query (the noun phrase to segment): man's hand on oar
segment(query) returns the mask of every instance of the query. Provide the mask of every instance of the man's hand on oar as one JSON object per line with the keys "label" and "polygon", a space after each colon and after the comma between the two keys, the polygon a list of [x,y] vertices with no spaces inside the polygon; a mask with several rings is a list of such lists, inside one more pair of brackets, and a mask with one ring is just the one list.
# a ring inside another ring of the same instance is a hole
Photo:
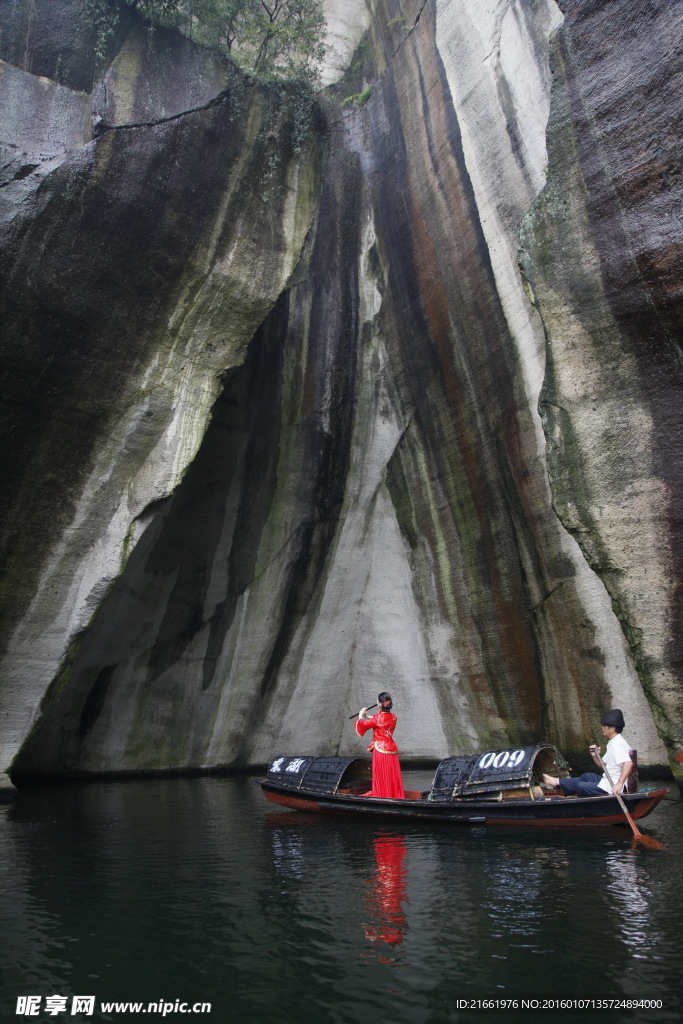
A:
{"label": "man's hand on oar", "polygon": [[[633,831],[635,840],[653,849],[664,849],[664,845],[657,840],[650,836],[645,835],[639,830],[629,812],[618,790],[618,784],[613,783],[600,754],[600,748],[594,744],[594,757],[602,769],[608,782],[612,787],[612,792],[618,801]],[[593,746],[590,751],[593,753]]]}

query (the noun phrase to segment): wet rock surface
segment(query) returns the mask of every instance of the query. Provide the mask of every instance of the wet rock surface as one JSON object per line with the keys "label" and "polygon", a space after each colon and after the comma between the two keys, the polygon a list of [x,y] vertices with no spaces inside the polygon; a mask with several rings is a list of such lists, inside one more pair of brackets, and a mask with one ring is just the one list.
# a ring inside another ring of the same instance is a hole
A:
{"label": "wet rock surface", "polygon": [[[522,267],[531,284],[547,335],[547,363],[541,403],[554,505],[564,525],[576,537],[588,562],[603,581],[625,634],[658,727],[672,758],[680,747],[681,588],[680,537],[683,436],[681,429],[681,225],[677,215],[683,193],[679,175],[681,113],[674,100],[681,76],[680,13],[667,4],[647,4],[636,12],[619,5],[566,4],[566,17],[553,48],[554,92],[548,131],[548,183],[522,227]],[[596,48],[598,35],[610,42]]]}
{"label": "wet rock surface", "polygon": [[[85,137],[79,119],[88,98],[53,82],[33,79],[34,88],[13,88],[5,142],[22,153],[23,166],[37,165],[29,174],[13,174],[2,192],[4,285],[1,299],[4,329],[3,532],[4,724],[10,748],[25,734],[50,684],[60,692],[77,644],[158,503],[171,494],[198,448],[224,374],[242,362],[249,341],[282,290],[296,262],[314,211],[316,181],[323,145],[312,135],[298,154],[291,117],[278,98],[251,87],[235,70],[199,95],[185,84],[181,96],[173,95],[177,82],[190,82],[196,69],[194,49],[178,37],[174,78],[157,77],[153,99],[145,109],[149,124],[130,126],[108,124],[100,112]],[[70,114],[45,123],[44,139],[32,130],[35,89],[57,97],[52,106]],[[131,98],[131,72],[108,86],[113,109],[120,112],[116,90]],[[28,73],[4,65],[11,80]],[[137,84],[144,93],[144,61]],[[102,111],[96,88],[93,111]],[[131,101],[133,117],[140,113],[140,104]],[[24,118],[21,102],[32,112]]]}
{"label": "wet rock surface", "polygon": [[10,777],[5,773],[0,773],[0,803],[8,803],[13,801],[16,797],[16,788],[11,781]]}
{"label": "wet rock surface", "polygon": [[[90,95],[67,90],[65,124],[39,188],[10,208],[5,249],[12,276],[4,300],[10,332],[7,418],[22,443],[9,446],[7,615],[6,762],[20,772],[154,771],[258,764],[283,751],[354,753],[359,747],[346,716],[386,687],[394,696],[404,757],[434,757],[547,739],[579,758],[605,706],[622,706],[641,765],[662,765],[680,747],[676,536],[679,423],[675,230],[661,225],[665,205],[677,202],[675,158],[649,157],[643,108],[673,154],[679,129],[658,104],[674,81],[675,47],[646,67],[644,55],[673,33],[671,8],[654,3],[610,50],[595,46],[597,9],[593,4],[517,3],[391,2],[376,14],[345,78],[328,91],[329,153],[322,173],[319,134],[297,155],[285,114],[273,128],[270,94],[246,85],[222,60],[167,32],[143,48],[144,25],[132,23]],[[273,166],[287,187],[262,200]],[[6,55],[8,76],[36,76]],[[620,72],[635,84],[619,91]]]}

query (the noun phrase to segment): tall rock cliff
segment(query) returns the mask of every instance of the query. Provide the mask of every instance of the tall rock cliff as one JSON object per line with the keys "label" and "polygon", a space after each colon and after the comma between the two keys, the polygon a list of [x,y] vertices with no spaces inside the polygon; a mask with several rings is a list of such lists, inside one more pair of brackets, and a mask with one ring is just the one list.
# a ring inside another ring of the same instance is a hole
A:
{"label": "tall rock cliff", "polygon": [[124,17],[102,70],[88,63],[87,25],[68,47],[48,20],[80,3],[11,0],[1,36],[6,145],[4,230],[6,366],[5,658],[0,696],[3,762],[19,774],[187,769],[258,764],[279,751],[352,752],[360,748],[347,716],[386,687],[395,697],[403,757],[432,757],[547,738],[579,757],[606,706],[622,706],[642,763],[676,767],[683,736],[678,628],[679,350],[680,193],[674,93],[679,65],[672,5],[540,0],[385,0],[380,6],[327,3],[332,49],[322,110],[301,125],[295,93],[251,84],[227,62],[179,36]]}

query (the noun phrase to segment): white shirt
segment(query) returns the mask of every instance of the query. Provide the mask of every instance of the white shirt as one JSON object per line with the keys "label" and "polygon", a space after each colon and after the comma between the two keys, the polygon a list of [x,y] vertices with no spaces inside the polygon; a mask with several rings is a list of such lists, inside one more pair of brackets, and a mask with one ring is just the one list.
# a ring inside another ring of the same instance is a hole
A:
{"label": "white shirt", "polygon": [[624,762],[631,761],[629,753],[631,747],[621,734],[617,734],[608,742],[603,762],[608,773],[603,775],[597,786],[608,793],[612,793],[612,786],[608,781],[607,774],[612,780],[613,784],[618,782]]}

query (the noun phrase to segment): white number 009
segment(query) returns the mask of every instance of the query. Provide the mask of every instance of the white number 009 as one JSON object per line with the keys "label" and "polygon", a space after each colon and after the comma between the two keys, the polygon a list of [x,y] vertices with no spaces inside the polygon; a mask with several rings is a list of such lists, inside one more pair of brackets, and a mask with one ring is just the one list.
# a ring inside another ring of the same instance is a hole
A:
{"label": "white number 009", "polygon": [[516,767],[524,758],[525,754],[525,750],[519,749],[512,751],[490,752],[483,755],[478,762],[478,767],[482,769],[499,768],[506,766],[510,768]]}

